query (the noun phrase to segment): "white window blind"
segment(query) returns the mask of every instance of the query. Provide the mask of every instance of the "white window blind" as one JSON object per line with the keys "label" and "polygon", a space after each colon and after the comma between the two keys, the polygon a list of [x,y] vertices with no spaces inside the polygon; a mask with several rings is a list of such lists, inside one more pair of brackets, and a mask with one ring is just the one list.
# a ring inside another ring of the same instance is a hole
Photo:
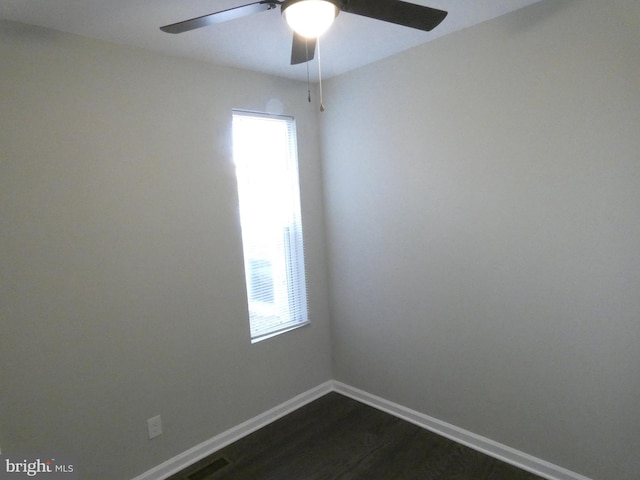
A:
{"label": "white window blind", "polygon": [[233,151],[238,186],[240,214],[251,337],[254,342],[308,324],[304,262],[303,239],[300,210],[295,121],[292,117],[269,115],[233,110]]}

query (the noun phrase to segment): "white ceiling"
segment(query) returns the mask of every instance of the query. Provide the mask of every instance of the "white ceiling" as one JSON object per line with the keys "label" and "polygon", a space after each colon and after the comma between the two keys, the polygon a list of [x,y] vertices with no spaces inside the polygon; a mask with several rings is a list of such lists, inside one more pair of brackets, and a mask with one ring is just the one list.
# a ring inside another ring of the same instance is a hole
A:
{"label": "white ceiling", "polygon": [[[0,0],[0,18],[39,26],[180,56],[302,80],[307,78],[306,65],[289,66],[292,33],[282,18],[278,9],[180,34],[168,34],[158,30],[161,26],[252,2],[256,0]],[[411,2],[448,11],[450,15],[430,33],[345,13],[340,14],[331,28],[321,39],[322,77],[328,78],[367,64],[450,33],[513,11],[541,0],[413,0]],[[317,71],[315,60],[311,65],[312,76]]]}

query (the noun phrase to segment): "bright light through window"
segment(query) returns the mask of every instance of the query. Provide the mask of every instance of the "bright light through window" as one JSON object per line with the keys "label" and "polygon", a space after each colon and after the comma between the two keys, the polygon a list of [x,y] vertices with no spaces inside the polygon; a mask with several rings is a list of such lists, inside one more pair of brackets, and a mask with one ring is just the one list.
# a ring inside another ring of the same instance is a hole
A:
{"label": "bright light through window", "polygon": [[233,151],[237,177],[245,269],[251,336],[253,342],[308,324],[304,264],[302,228],[300,217],[295,121],[290,117],[233,111]]}

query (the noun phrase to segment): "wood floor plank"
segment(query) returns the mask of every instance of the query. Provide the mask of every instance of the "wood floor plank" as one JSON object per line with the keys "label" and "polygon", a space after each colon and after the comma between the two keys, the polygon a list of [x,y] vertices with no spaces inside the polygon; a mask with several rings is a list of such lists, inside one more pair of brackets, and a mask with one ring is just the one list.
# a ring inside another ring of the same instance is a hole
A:
{"label": "wood floor plank", "polygon": [[[542,480],[541,478],[504,463],[395,417],[336,393],[332,392],[236,442],[211,456],[210,462],[222,457],[226,460],[217,462],[222,468],[197,480]],[[190,476],[197,475],[198,469],[194,466],[167,480],[190,480]]]}

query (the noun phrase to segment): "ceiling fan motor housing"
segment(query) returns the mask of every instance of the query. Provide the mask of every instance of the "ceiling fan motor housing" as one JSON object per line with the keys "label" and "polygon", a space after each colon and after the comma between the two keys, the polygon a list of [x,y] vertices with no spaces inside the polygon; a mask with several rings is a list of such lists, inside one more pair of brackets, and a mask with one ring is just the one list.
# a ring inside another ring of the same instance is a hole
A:
{"label": "ceiling fan motor housing", "polygon": [[[288,7],[294,4],[306,1],[319,1],[317,0],[285,0],[281,2],[280,1],[281,11],[283,14]],[[346,0],[321,0],[328,3],[333,3],[336,8],[336,16],[342,10],[344,5],[348,3]]]}

